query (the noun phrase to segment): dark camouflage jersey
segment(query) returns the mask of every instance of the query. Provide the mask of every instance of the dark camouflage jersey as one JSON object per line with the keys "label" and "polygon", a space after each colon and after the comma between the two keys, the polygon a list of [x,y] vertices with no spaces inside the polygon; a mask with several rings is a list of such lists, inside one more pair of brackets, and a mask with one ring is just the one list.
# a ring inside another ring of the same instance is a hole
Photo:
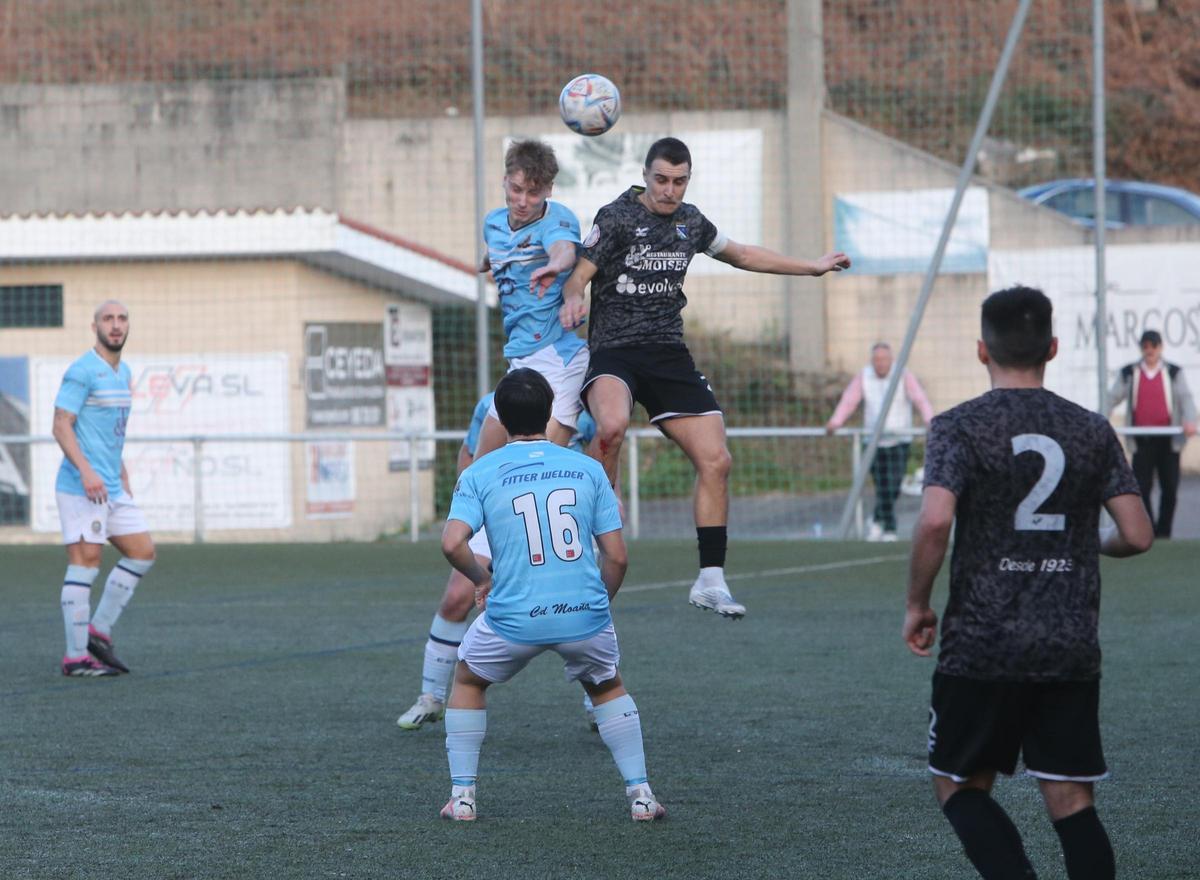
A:
{"label": "dark camouflage jersey", "polygon": [[683,345],[683,323],[681,312],[687,301],[683,291],[684,278],[692,257],[724,242],[716,227],[694,206],[683,202],[671,216],[654,214],[637,200],[644,187],[634,187],[598,211],[591,232],[584,238],[582,255],[598,268],[592,281],[588,343],[591,350],[653,344]]}
{"label": "dark camouflage jersey", "polygon": [[1087,680],[1100,676],[1098,621],[1100,602],[1098,515],[1103,502],[1117,495],[1140,492],[1113,430],[1105,419],[1044,389],[996,389],[937,416],[930,425],[925,462],[925,485],[945,488],[957,495],[957,516],[950,574],[950,597],[943,616],[938,671],[978,679],[1021,681]]}

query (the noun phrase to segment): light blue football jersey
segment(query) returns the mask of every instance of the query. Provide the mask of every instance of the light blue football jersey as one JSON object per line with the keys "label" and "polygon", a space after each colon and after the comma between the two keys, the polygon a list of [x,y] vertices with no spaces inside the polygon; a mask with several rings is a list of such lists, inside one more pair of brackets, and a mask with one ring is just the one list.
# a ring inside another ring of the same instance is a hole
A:
{"label": "light blue football jersey", "polygon": [[508,339],[503,352],[506,358],[525,357],[553,344],[566,364],[585,344],[583,340],[562,328],[558,317],[562,302],[562,288],[570,273],[560,273],[541,299],[530,290],[530,275],[549,261],[548,249],[557,241],[567,241],[580,245],[579,222],[571,210],[559,203],[547,199],[545,212],[541,218],[514,231],[510,228],[507,208],[499,208],[489,213],[484,221],[484,237],[488,251],[488,257],[498,290],[504,329]]}
{"label": "light blue football jersey", "polygon": [[[132,401],[130,368],[122,361],[116,371],[92,348],[67,368],[54,407],[76,414],[75,431],[81,449],[89,464],[104,481],[110,498],[120,498],[124,493],[120,477],[124,439]],[[56,490],[67,494],[86,495],[79,470],[64,456],[56,481]]]}
{"label": "light blue football jersey", "polygon": [[463,472],[455,488],[448,519],[460,520],[475,530],[485,524],[493,554],[493,585],[487,601],[486,616],[489,625],[504,638],[521,644],[553,644],[590,638],[611,623],[608,597],[592,547],[592,537],[622,528],[616,498],[601,465],[593,459],[544,440],[515,441],[479,459]]}
{"label": "light blue football jersey", "polygon": [[489,392],[479,400],[473,412],[472,419],[469,425],[464,443],[469,453],[474,457],[483,423],[488,414],[495,392]]}

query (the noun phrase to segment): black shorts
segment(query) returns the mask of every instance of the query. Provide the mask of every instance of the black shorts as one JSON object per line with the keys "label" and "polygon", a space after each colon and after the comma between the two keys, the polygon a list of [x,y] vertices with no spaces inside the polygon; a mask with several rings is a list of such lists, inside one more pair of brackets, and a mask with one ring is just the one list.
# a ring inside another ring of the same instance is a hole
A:
{"label": "black shorts", "polygon": [[687,348],[683,346],[639,346],[634,347],[602,349],[591,353],[589,368],[580,394],[586,408],[589,385],[600,376],[610,376],[623,382],[629,391],[631,401],[643,404],[651,423],[679,416],[719,414],[721,410],[707,379],[697,369]]}
{"label": "black shorts", "polygon": [[962,782],[979,771],[996,771],[1011,776],[1021,753],[1028,775],[1047,780],[1091,782],[1107,776],[1098,723],[1099,680],[1054,682],[1011,682],[979,680],[934,673],[929,728],[929,768],[932,773]]}

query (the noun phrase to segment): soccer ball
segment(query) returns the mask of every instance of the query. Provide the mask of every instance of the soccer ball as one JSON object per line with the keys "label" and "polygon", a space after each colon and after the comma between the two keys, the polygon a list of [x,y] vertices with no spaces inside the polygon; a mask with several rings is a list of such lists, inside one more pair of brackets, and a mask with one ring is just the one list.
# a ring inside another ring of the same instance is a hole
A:
{"label": "soccer ball", "polygon": [[572,131],[585,136],[596,136],[608,131],[619,119],[621,112],[621,98],[617,87],[608,79],[600,75],[588,73],[575,77],[563,87],[559,100],[560,114],[564,122]]}

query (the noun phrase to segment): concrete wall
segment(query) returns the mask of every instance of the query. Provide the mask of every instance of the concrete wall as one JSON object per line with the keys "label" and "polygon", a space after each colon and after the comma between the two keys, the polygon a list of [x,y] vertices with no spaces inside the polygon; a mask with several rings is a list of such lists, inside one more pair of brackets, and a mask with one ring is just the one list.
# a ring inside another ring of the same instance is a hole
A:
{"label": "concrete wall", "polygon": [[[936,411],[940,411],[987,389],[987,375],[975,358],[979,305],[988,292],[986,273],[947,274],[938,278],[908,364],[924,384]],[[827,229],[833,229],[832,196],[840,192],[908,190],[954,187],[960,169],[835,114],[826,114],[824,127]],[[867,362],[872,343],[887,341],[898,351],[922,287],[923,273],[884,275],[852,275],[831,280],[827,286],[827,363],[835,370],[853,374]],[[1087,241],[1087,231],[1052,211],[1034,208],[1009,190],[977,179],[972,184],[988,188],[990,243],[997,248],[1080,245]]]}
{"label": "concrete wall", "polygon": [[338,154],[345,111],[345,83],[332,79],[100,84],[96,85],[0,85],[0,185],[5,213],[74,213],[304,206],[333,208],[338,193]]}
{"label": "concrete wall", "polygon": [[[95,342],[90,328],[94,306],[108,297],[118,297],[130,308],[131,330],[124,358],[133,367],[158,353],[286,353],[288,366],[288,431],[305,432],[305,402],[302,371],[304,322],[319,321],[383,322],[385,305],[397,297],[288,260],[140,262],[22,266],[0,266],[0,284],[62,284],[64,292],[64,327],[0,330],[0,351],[33,357],[56,356],[77,357]],[[301,443],[290,444],[293,525],[287,529],[209,530],[205,538],[216,541],[374,540],[379,534],[407,530],[410,490],[408,472],[389,472],[386,441],[355,443],[356,495],[354,516],[347,519],[307,520],[304,447]],[[432,519],[434,508],[433,471],[425,470],[419,474],[422,519]],[[57,542],[57,535],[0,527],[0,543],[15,541]],[[159,540],[191,540],[191,533],[157,533]],[[31,434],[49,434],[50,423],[31,424]],[[230,422],[222,430],[235,433],[245,427]]]}

